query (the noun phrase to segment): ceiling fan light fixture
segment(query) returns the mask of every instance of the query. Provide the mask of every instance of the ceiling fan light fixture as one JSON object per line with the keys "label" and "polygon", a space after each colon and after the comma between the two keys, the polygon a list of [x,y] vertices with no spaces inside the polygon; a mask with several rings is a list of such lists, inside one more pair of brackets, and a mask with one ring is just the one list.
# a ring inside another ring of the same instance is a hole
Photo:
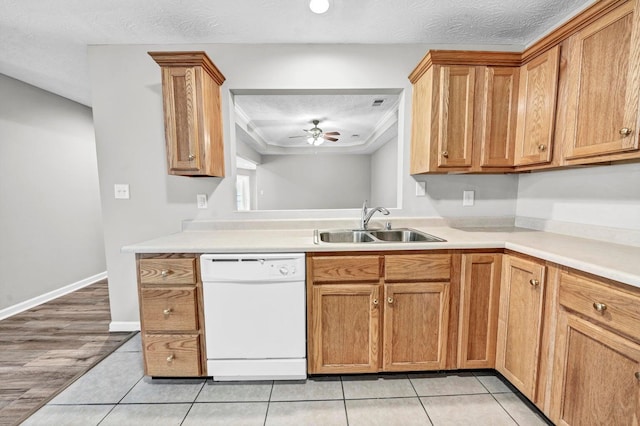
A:
{"label": "ceiling fan light fixture", "polygon": [[309,5],[311,11],[317,14],[322,14],[326,12],[329,8],[329,0],[310,0]]}
{"label": "ceiling fan light fixture", "polygon": [[316,146],[320,145],[324,143],[324,139],[322,137],[318,136],[318,137],[311,136],[307,138],[307,143],[311,145]]}

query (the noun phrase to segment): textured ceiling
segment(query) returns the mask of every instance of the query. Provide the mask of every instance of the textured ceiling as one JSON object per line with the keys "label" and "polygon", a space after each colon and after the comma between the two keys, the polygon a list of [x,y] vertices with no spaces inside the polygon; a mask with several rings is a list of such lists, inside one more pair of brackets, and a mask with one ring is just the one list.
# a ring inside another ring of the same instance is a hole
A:
{"label": "textured ceiling", "polygon": [[576,13],[595,0],[342,0],[330,0],[332,6],[325,15],[314,15],[308,8],[307,0],[11,0],[0,0],[0,73],[10,76],[87,105],[91,104],[86,47],[92,44],[240,43],[412,43],[476,45],[500,44],[524,46]]}

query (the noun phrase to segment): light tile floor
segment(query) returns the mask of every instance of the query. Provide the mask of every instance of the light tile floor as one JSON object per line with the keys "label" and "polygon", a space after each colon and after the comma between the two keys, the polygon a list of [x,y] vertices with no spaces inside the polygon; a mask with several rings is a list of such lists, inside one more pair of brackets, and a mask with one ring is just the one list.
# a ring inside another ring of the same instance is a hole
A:
{"label": "light tile floor", "polygon": [[351,426],[366,425],[469,425],[478,426],[519,425],[524,426],[549,424],[512,387],[490,372],[471,372],[408,374],[317,377],[306,381],[280,382],[213,382],[209,379],[153,380],[143,375],[140,339],[137,335],[66,389],[27,420],[24,425],[172,425],[347,425]]}

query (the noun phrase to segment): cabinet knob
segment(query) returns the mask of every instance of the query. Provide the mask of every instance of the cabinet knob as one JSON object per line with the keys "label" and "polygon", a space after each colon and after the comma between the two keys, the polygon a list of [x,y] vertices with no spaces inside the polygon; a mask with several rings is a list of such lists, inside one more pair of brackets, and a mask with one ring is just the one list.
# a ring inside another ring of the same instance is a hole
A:
{"label": "cabinet knob", "polygon": [[174,354],[171,354],[171,355],[167,357],[166,362],[167,360],[167,364],[171,364],[174,360],[175,358]]}
{"label": "cabinet knob", "polygon": [[545,144],[541,144],[539,145],[538,146],[538,150],[542,152],[544,152],[547,148]]}
{"label": "cabinet knob", "polygon": [[640,372],[635,372],[635,377],[639,382],[640,380]]}
{"label": "cabinet knob", "polygon": [[163,278],[167,277],[170,273],[171,271],[166,269],[162,269],[164,270],[161,270],[160,274]]}
{"label": "cabinet knob", "polygon": [[602,313],[607,310],[607,305],[603,303],[595,302],[594,301],[593,306],[594,308],[597,312]]}
{"label": "cabinet knob", "polygon": [[195,155],[193,154],[189,154],[188,156],[188,160],[191,161],[193,161],[195,159]]}
{"label": "cabinet knob", "polygon": [[376,306],[380,303],[379,302],[378,299],[374,299],[373,301],[373,305]]}
{"label": "cabinet knob", "polygon": [[443,150],[442,155],[444,158],[448,158],[449,154],[448,151],[444,151]]}
{"label": "cabinet knob", "polygon": [[172,312],[173,314],[173,310],[170,308],[168,308],[163,310],[163,314],[166,316],[169,316]]}
{"label": "cabinet knob", "polygon": [[387,300],[388,303],[391,304],[393,303],[394,299],[392,297],[388,297]]}
{"label": "cabinet knob", "polygon": [[633,133],[632,129],[626,127],[619,129],[619,134],[624,137],[626,137],[632,134]]}
{"label": "cabinet knob", "polygon": [[535,279],[530,279],[529,281],[530,285],[535,287],[539,285],[540,284],[539,280]]}

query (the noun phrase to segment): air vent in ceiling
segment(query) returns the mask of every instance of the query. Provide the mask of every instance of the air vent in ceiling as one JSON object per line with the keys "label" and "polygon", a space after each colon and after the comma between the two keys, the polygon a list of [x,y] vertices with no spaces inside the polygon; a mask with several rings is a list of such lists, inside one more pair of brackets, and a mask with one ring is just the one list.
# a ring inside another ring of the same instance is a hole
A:
{"label": "air vent in ceiling", "polygon": [[372,104],[373,107],[376,107],[381,105],[384,101],[384,99],[375,99]]}

